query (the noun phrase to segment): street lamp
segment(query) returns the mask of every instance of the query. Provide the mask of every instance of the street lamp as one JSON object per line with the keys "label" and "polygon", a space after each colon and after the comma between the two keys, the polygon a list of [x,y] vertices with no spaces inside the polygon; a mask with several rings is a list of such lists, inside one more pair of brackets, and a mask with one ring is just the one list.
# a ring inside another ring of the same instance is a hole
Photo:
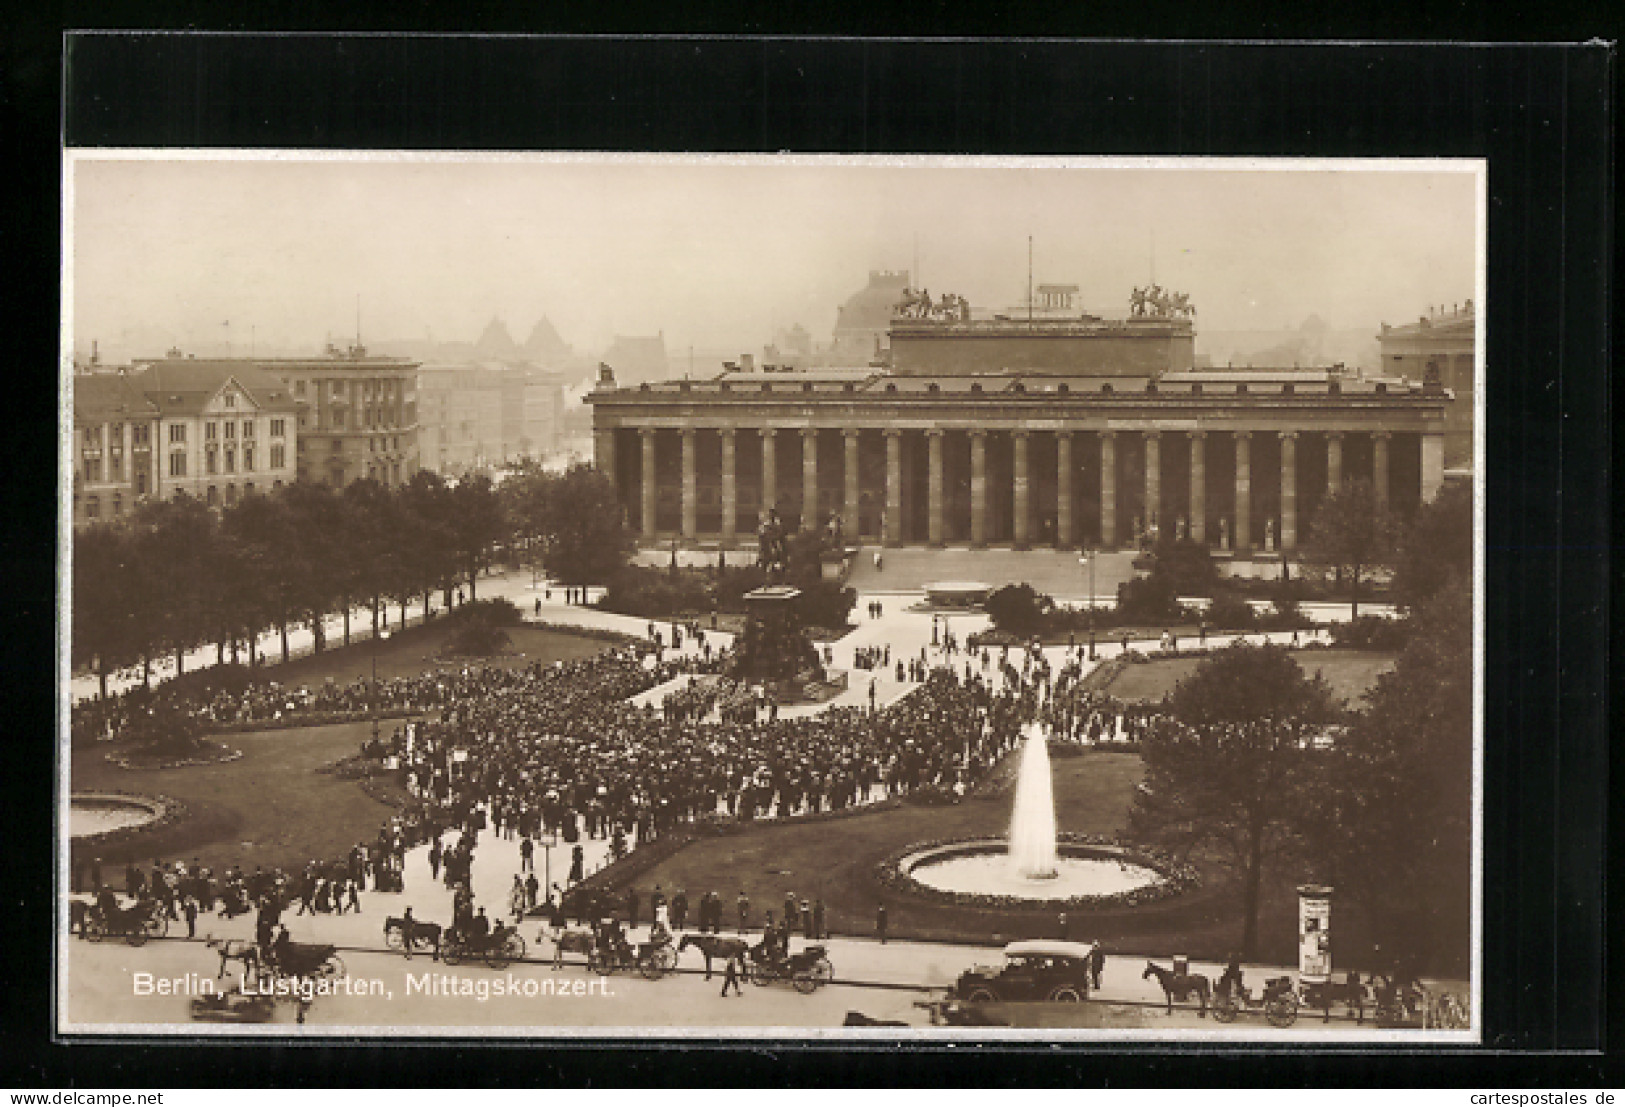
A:
{"label": "street lamp", "polygon": [[1086,547],[1078,561],[1087,567],[1089,574],[1089,593],[1088,597],[1089,609],[1088,623],[1089,637],[1089,660],[1095,660],[1095,564],[1097,551],[1091,547]]}
{"label": "street lamp", "polygon": [[385,629],[374,635],[371,657],[371,686],[372,714],[371,735],[375,748],[380,736],[380,723],[378,703],[377,650],[379,636],[388,639],[390,632]]}

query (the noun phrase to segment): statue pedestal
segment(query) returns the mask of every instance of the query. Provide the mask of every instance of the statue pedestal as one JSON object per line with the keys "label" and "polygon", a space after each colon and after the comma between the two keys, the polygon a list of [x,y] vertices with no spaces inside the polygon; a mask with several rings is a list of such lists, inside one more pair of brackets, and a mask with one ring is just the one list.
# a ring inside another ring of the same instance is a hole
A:
{"label": "statue pedestal", "polygon": [[801,594],[799,589],[788,585],[768,585],[746,594],[747,622],[735,648],[734,677],[766,684],[823,680],[824,673],[815,649],[803,632],[795,607],[795,601]]}

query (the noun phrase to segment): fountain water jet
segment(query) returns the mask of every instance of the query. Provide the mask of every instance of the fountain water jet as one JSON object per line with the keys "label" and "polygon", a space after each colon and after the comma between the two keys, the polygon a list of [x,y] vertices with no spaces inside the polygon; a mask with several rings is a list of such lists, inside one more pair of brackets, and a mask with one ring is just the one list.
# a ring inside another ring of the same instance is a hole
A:
{"label": "fountain water jet", "polygon": [[1029,725],[1024,742],[1010,829],[1009,861],[1016,873],[1029,880],[1049,880],[1057,877],[1057,830],[1053,799],[1052,776],[1046,736],[1036,723]]}

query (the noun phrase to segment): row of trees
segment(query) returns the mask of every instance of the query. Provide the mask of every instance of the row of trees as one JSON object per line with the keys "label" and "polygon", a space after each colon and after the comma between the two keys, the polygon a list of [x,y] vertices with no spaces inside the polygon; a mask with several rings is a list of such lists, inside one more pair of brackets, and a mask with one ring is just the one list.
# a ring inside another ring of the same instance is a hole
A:
{"label": "row of trees", "polygon": [[389,602],[405,605],[441,590],[448,606],[452,590],[466,585],[469,600],[477,598],[478,576],[505,546],[569,583],[602,580],[623,562],[633,546],[608,481],[588,466],[559,474],[528,469],[498,490],[487,476],[475,475],[451,484],[426,471],[394,489],[366,479],[335,490],[326,485],[301,482],[245,497],[217,511],[189,496],[147,503],[122,520],[94,525],[74,535],[72,661],[97,671],[104,697],[108,673],[137,665],[148,679],[154,658],[173,652],[179,671],[186,651],[213,642],[220,660],[246,652],[251,665],[256,660],[257,638],[266,631],[279,631],[283,660],[288,656],[288,628],[308,624],[317,650],[325,648],[324,618],[342,613],[344,642],[350,642],[352,610],[368,609],[375,634]]}

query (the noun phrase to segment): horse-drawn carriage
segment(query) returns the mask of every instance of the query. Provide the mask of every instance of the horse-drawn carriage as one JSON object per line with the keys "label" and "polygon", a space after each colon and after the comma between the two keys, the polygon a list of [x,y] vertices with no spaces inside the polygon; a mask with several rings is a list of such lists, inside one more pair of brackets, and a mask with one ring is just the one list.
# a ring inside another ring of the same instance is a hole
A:
{"label": "horse-drawn carriage", "polygon": [[820,944],[807,946],[804,950],[793,954],[779,954],[761,946],[753,948],[746,962],[747,975],[753,984],[763,987],[775,981],[789,980],[800,993],[809,994],[833,979],[833,968],[826,954],[826,947]]}
{"label": "horse-drawn carriage", "polygon": [[587,951],[588,966],[593,972],[607,976],[620,969],[638,972],[648,980],[659,979],[677,969],[678,953],[669,932],[653,935],[650,941],[637,943],[631,942],[617,924],[602,923],[596,930],[591,947]]}
{"label": "horse-drawn carriage", "polygon": [[275,976],[308,979],[337,979],[345,976],[346,968],[334,945],[285,942],[281,946],[273,944],[270,957],[264,962]]}
{"label": "horse-drawn carriage", "polygon": [[1267,979],[1261,993],[1255,997],[1244,984],[1229,985],[1227,981],[1221,980],[1221,986],[1214,1000],[1213,1011],[1215,1019],[1223,1023],[1233,1023],[1242,1012],[1261,1011],[1271,1024],[1280,1027],[1290,1026],[1296,1019],[1299,1006],[1299,999],[1289,975]]}
{"label": "horse-drawn carriage", "polygon": [[168,932],[168,918],[163,904],[154,899],[141,899],[129,907],[106,904],[92,904],[85,910],[81,922],[81,932],[86,939],[95,942],[112,937],[123,937],[131,946],[140,946],[150,938],[163,938]]}
{"label": "horse-drawn carriage", "polygon": [[505,969],[513,962],[523,960],[527,952],[527,945],[517,930],[498,921],[489,934],[482,936],[454,927],[444,933],[440,939],[439,956],[446,964],[455,966],[464,960],[482,960],[491,968],[499,971]]}

